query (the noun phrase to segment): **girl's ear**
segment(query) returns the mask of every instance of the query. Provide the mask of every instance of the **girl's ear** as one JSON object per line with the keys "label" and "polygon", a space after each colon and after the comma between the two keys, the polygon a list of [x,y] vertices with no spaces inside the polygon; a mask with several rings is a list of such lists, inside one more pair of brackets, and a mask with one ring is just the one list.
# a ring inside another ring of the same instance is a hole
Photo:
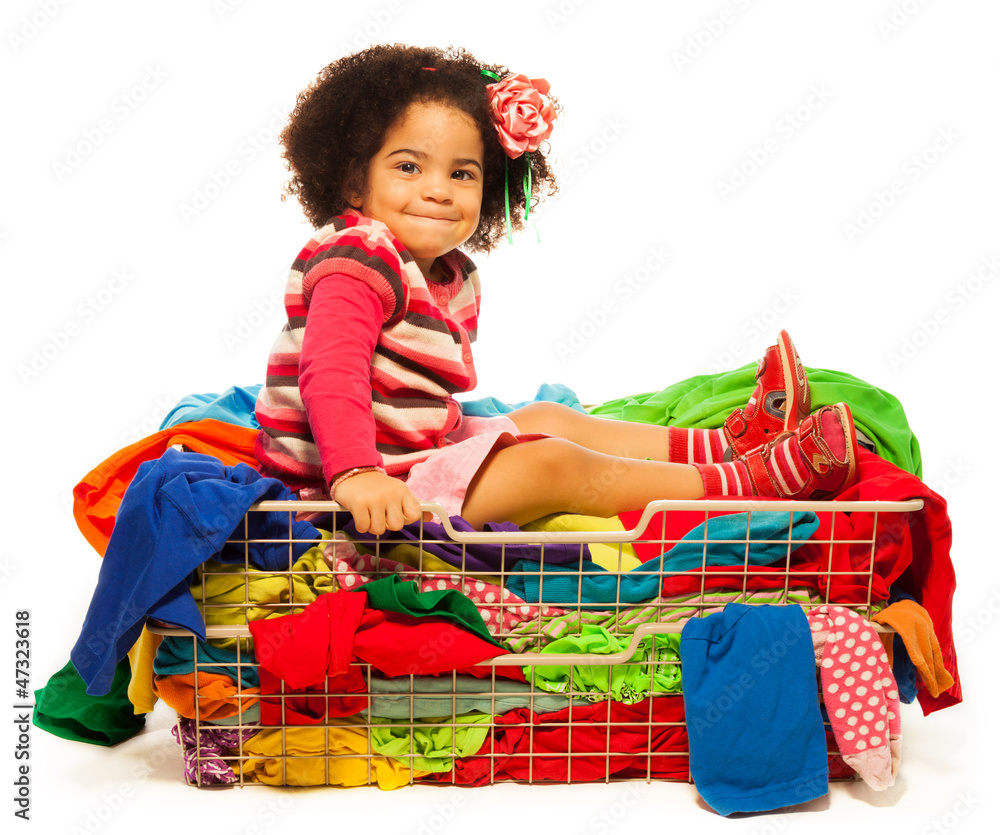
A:
{"label": "girl's ear", "polygon": [[352,163],[349,167],[349,173],[344,183],[344,196],[349,205],[356,209],[360,209],[363,202],[364,183],[356,163]]}

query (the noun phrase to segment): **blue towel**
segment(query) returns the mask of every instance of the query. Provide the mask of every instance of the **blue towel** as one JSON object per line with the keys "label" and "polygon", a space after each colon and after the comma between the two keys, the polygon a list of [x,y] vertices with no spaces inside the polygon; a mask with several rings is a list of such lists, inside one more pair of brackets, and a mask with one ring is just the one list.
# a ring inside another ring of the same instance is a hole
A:
{"label": "blue towel", "polygon": [[258,430],[260,426],[255,415],[255,405],[258,394],[262,386],[258,384],[250,387],[233,386],[221,394],[192,394],[185,397],[174,406],[161,423],[160,429],[166,429],[178,424],[206,419],[213,419]]}
{"label": "blue towel", "polygon": [[829,780],[825,736],[816,681],[816,665],[811,632],[802,607],[729,603],[721,613],[688,620],[682,632],[680,649],[684,706],[689,740],[690,770],[696,789],[710,806],[723,816],[744,812],[762,812],[810,801],[827,793]]}
{"label": "blue towel", "polygon": [[489,397],[460,403],[464,415],[489,417],[507,414],[532,402],[555,402],[562,403],[580,412],[586,412],[573,390],[562,384],[541,384],[533,400],[514,404],[505,403],[493,397]]}

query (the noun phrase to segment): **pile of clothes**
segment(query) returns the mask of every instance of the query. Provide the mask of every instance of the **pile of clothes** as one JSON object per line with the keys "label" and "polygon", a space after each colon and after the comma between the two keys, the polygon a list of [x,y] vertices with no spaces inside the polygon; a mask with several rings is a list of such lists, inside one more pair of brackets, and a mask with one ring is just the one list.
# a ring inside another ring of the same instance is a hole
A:
{"label": "pile of clothes", "polygon": [[[919,700],[926,714],[961,701],[951,624],[951,530],[944,501],[919,480],[919,450],[897,400],[847,375],[811,369],[813,403],[850,401],[862,442],[857,483],[836,501],[923,501],[920,511],[876,514],[856,511],[791,512],[673,511],[653,517],[633,543],[568,545],[545,539],[559,530],[633,530],[642,510],[607,520],[560,514],[525,527],[540,536],[530,545],[455,544],[441,525],[418,523],[393,536],[365,537],[338,518],[249,509],[260,500],[293,498],[284,486],[254,470],[254,388],[186,398],[168,415],[160,431],[109,458],[76,486],[75,516],[85,537],[104,558],[96,590],[69,663],[36,694],[35,724],[67,738],[112,745],[136,733],[157,699],[176,709],[187,778],[200,785],[255,781],[283,785],[371,785],[393,788],[420,780],[477,786],[499,780],[692,779],[709,804],[724,814],[800,803],[825,793],[830,776],[858,775],[878,790],[891,784],[899,765],[899,703]],[[605,417],[716,427],[753,389],[753,367],[598,406]],[[537,396],[582,408],[571,391],[545,386]],[[470,414],[492,414],[515,407],[487,400],[463,405]],[[237,638],[208,637],[216,626],[245,626]],[[154,624],[183,628],[189,635],[159,635]],[[873,621],[893,626],[895,633],[875,633]],[[649,627],[676,623],[673,633]]]}

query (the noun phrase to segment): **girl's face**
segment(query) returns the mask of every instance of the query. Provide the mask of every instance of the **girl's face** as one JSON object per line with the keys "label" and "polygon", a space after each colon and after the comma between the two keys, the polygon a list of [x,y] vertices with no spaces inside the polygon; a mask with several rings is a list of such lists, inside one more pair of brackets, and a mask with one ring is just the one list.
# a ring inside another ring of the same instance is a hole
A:
{"label": "girl's face", "polygon": [[400,120],[387,132],[383,146],[369,162],[366,193],[362,195],[360,211],[366,216],[383,222],[409,251],[425,276],[430,278],[434,260],[468,240],[478,227],[482,200],[484,147],[479,132],[471,118],[459,109],[437,102],[411,103]]}

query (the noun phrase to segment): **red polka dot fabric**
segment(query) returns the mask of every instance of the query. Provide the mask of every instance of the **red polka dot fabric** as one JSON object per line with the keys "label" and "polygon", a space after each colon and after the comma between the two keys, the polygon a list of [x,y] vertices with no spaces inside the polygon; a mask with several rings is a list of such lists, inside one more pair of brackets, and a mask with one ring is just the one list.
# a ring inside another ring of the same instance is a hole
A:
{"label": "red polka dot fabric", "polygon": [[542,616],[556,616],[565,614],[565,610],[550,606],[531,605],[506,589],[473,577],[446,573],[423,573],[411,566],[385,558],[358,552],[348,540],[334,539],[329,542],[324,553],[326,561],[330,564],[339,587],[349,591],[355,591],[365,584],[387,572],[395,572],[405,579],[418,581],[421,592],[450,589],[458,590],[474,602],[488,630],[495,635],[507,634],[526,621],[541,622]]}
{"label": "red polka dot fabric", "polygon": [[853,611],[841,606],[826,605],[809,611],[807,615],[817,652],[824,705],[842,757],[872,789],[882,790],[893,785],[898,768],[901,745],[898,690],[884,648],[874,626]]}

